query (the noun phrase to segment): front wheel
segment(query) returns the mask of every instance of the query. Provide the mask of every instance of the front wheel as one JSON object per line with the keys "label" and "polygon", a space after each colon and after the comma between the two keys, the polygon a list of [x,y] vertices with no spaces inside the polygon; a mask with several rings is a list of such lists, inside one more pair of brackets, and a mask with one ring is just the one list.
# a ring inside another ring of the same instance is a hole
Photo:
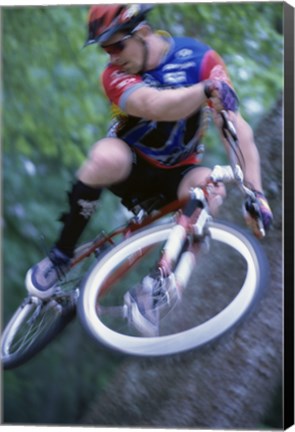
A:
{"label": "front wheel", "polygon": [[156,356],[176,353],[199,347],[219,337],[232,328],[249,312],[256,303],[267,281],[268,270],[267,261],[260,244],[247,232],[235,226],[220,222],[210,222],[209,227],[210,246],[209,253],[205,246],[197,256],[197,265],[178,305],[161,321],[159,336],[144,337],[136,332],[128,323],[126,305],[123,300],[126,292],[139,283],[149,272],[157,260],[174,224],[157,225],[141,230],[112,249],[99,261],[94,265],[85,280],[81,292],[78,304],[78,311],[83,324],[95,339],[111,348],[128,354]]}

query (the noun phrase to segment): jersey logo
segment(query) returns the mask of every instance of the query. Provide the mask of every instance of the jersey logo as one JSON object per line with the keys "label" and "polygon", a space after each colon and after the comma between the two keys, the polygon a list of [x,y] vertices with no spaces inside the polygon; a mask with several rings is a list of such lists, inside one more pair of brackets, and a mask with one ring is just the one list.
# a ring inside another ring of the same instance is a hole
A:
{"label": "jersey logo", "polygon": [[146,84],[151,87],[158,87],[160,86],[160,82],[157,80],[152,76],[148,74],[144,74],[143,79]]}
{"label": "jersey logo", "polygon": [[192,67],[196,67],[196,63],[192,61],[187,62],[182,64],[180,63],[174,64],[168,64],[164,66],[162,70],[165,71],[178,69],[180,70],[184,69],[188,69]]}
{"label": "jersey logo", "polygon": [[183,49],[182,49],[175,53],[175,57],[178,58],[185,58],[190,56],[194,53],[193,52],[191,49],[187,49],[185,48]]}
{"label": "jersey logo", "polygon": [[130,78],[127,78],[117,84],[116,87],[119,89],[124,87],[128,85],[134,83],[132,82],[136,83],[136,78],[132,77],[128,77]]}
{"label": "jersey logo", "polygon": [[129,77],[125,72],[118,70],[116,70],[110,74],[110,83],[111,85],[115,85],[118,81],[122,80],[123,77],[124,79],[124,76]]}
{"label": "jersey logo", "polygon": [[164,82],[168,84],[176,84],[186,82],[187,78],[187,76],[185,72],[184,71],[180,71],[176,72],[176,71],[172,73],[165,73],[163,77],[164,78]]}

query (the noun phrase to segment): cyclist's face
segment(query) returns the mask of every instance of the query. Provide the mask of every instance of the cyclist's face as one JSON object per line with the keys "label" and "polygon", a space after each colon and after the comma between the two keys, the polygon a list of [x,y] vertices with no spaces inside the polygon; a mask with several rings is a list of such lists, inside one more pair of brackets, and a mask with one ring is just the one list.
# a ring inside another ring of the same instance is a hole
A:
{"label": "cyclist's face", "polygon": [[142,46],[134,37],[134,35],[128,35],[120,33],[117,33],[101,46],[110,56],[110,60],[112,64],[120,66],[125,72],[130,73],[138,73],[141,69],[143,58],[143,51]]}

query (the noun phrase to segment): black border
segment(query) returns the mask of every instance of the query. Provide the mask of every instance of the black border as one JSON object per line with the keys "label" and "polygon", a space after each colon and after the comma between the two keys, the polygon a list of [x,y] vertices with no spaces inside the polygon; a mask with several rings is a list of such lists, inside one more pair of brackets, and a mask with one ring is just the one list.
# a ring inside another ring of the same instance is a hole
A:
{"label": "black border", "polygon": [[283,394],[284,400],[283,404],[284,408],[284,429],[291,427],[294,423],[294,7],[284,2],[284,41],[285,45],[284,68],[284,155],[284,244],[284,353],[284,385]]}

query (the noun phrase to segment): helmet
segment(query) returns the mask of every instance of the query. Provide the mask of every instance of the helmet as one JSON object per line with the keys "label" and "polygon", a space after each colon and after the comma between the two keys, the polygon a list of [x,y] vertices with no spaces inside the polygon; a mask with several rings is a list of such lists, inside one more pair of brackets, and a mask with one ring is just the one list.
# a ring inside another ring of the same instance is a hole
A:
{"label": "helmet", "polygon": [[87,46],[96,43],[103,43],[115,33],[119,31],[125,32],[132,31],[140,22],[144,21],[147,13],[151,10],[153,6],[148,4],[136,4],[132,5],[112,4],[110,5],[95,5],[91,6],[88,16],[88,37],[84,46]]}

